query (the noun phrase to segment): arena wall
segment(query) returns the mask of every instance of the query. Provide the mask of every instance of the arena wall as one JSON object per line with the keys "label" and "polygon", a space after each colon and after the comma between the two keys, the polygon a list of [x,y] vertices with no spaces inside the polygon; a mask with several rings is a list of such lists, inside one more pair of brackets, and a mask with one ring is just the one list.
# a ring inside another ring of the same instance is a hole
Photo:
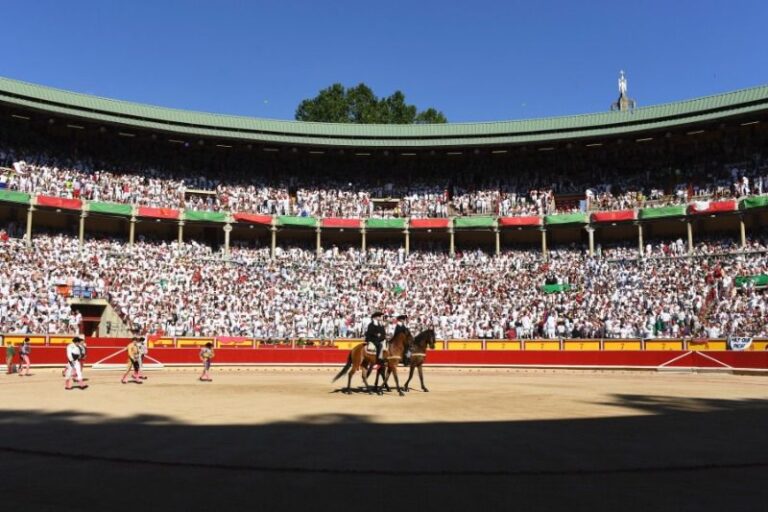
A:
{"label": "arena wall", "polygon": [[[631,369],[652,369],[677,368],[761,371],[768,371],[768,340],[756,340],[747,351],[727,351],[723,340],[711,340],[711,346],[679,340],[586,340],[582,341],[530,340],[525,342],[493,340],[455,340],[439,343],[442,349],[429,351],[427,365],[444,366],[475,366]],[[344,341],[345,347],[322,346],[258,345],[252,340],[240,340],[241,345],[221,346],[222,341],[206,338],[165,338],[174,342],[174,346],[151,346],[149,353],[151,360],[166,366],[187,366],[199,364],[198,354],[200,342],[215,341],[219,347],[216,351],[215,364],[237,366],[268,365],[341,365],[345,363],[349,345],[360,341]],[[125,339],[92,338],[88,342],[87,365],[113,366],[126,363],[125,346],[129,340]],[[69,337],[51,336],[44,345],[39,342],[47,337],[32,337],[37,344],[32,350],[32,363],[37,366],[59,366],[65,363],[64,347]],[[15,341],[20,336],[7,336],[6,339]],[[232,342],[230,338],[224,338],[223,343]],[[243,341],[249,341],[250,346],[243,345]],[[637,351],[638,342],[642,349]]]}

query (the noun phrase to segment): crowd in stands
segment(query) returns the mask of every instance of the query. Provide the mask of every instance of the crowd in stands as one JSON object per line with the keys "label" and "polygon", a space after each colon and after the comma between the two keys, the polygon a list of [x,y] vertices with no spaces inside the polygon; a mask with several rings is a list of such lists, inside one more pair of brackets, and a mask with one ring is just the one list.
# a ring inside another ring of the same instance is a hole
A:
{"label": "crowd in stands", "polygon": [[[408,257],[400,247],[373,247],[364,253],[357,249],[327,248],[319,258],[313,250],[299,247],[278,248],[276,258],[270,259],[269,249],[233,246],[229,260],[205,245],[138,241],[133,246],[111,239],[88,239],[81,250],[77,239],[60,234],[34,236],[31,246],[6,234],[0,240],[0,332],[67,333],[79,330],[80,317],[69,308],[65,295],[75,289],[91,289],[94,296],[106,298],[129,326],[144,333],[183,336],[231,335],[275,339],[361,337],[372,311],[380,310],[393,315],[408,313],[413,331],[432,325],[440,338],[594,338],[768,335],[768,292],[752,287],[735,287],[735,277],[768,272],[768,257],[735,249],[731,255],[712,255],[724,247],[703,248],[692,258],[664,257],[618,261],[605,257],[588,257],[583,249],[572,247],[555,248],[545,262],[538,250],[509,250],[496,257],[480,251],[459,252],[454,259],[444,253],[413,251]],[[565,290],[548,293],[543,284],[561,284]],[[661,245],[659,256],[670,255],[663,247],[677,246],[679,241]],[[765,240],[753,242],[764,250]],[[652,243],[650,252],[656,256],[657,246]]]}
{"label": "crowd in stands", "polygon": [[199,176],[191,172],[185,178],[156,166],[106,165],[89,158],[59,158],[43,153],[0,148],[0,188],[36,194],[157,207],[264,214],[333,217],[438,217],[472,215],[521,216],[580,211],[627,209],[685,203],[694,199],[736,198],[768,192],[768,167],[760,157],[739,165],[721,164],[711,167],[693,167],[683,174],[664,177],[665,187],[659,185],[661,178],[647,171],[631,171],[620,173],[606,169],[555,175],[528,170],[486,170],[470,180],[460,173],[444,175],[430,181],[392,180],[361,174],[352,181],[318,177],[312,173],[276,179],[254,172],[246,178],[241,175]]}

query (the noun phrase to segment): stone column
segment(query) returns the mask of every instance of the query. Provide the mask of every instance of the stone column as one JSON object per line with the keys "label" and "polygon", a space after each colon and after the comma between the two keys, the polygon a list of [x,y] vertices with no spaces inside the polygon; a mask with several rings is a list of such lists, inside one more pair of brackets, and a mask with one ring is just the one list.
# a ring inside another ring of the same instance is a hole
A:
{"label": "stone column", "polygon": [[746,246],[746,228],[743,214],[739,216],[740,234],[740,245],[743,250]]}
{"label": "stone column", "polygon": [[499,256],[501,251],[500,234],[500,230],[498,227],[494,227],[493,232],[494,230],[495,242],[495,256]]}
{"label": "stone column", "polygon": [[233,229],[230,223],[226,223],[223,227],[225,241],[224,248],[224,253],[227,258],[230,253],[230,236]]}
{"label": "stone column", "polygon": [[365,227],[360,228],[361,238],[361,250],[364,255],[365,253],[367,248],[367,244],[366,235],[367,232]]}
{"label": "stone column", "polygon": [[588,234],[588,241],[589,257],[593,257],[595,252],[594,247],[595,247],[594,240],[594,235],[595,229],[591,226],[586,226],[585,228]]}
{"label": "stone column", "polygon": [[321,229],[319,225],[316,228],[316,254],[318,257],[321,256],[322,252],[321,237]]}
{"label": "stone column", "polygon": [[132,246],[134,245],[135,235],[135,230],[136,222],[137,220],[135,216],[130,217],[129,226],[129,245]]}
{"label": "stone column", "polygon": [[30,204],[28,210],[27,214],[26,233],[26,244],[30,247],[32,240],[33,213],[35,209],[34,205]]}
{"label": "stone column", "polygon": [[85,223],[85,219],[86,219],[88,215],[86,211],[81,211],[79,223],[79,245],[81,249],[84,244]]}
{"label": "stone column", "polygon": [[450,257],[454,257],[455,255],[455,232],[453,227],[448,228],[449,238],[449,253]]}
{"label": "stone column", "polygon": [[689,219],[687,222],[687,231],[688,249],[688,253],[689,255],[693,253],[693,228],[692,223]]}
{"label": "stone column", "polygon": [[185,223],[183,220],[179,220],[178,223],[178,242],[180,245],[183,244],[183,230]]}
{"label": "stone column", "polygon": [[539,229],[541,229],[542,237],[542,255],[544,260],[548,259],[547,233],[546,229],[547,228],[543,227]]}
{"label": "stone column", "polygon": [[277,231],[277,227],[273,225],[270,227],[271,237],[270,256],[273,260],[274,259],[276,254],[276,245]]}
{"label": "stone column", "polygon": [[638,222],[637,221],[638,235],[638,241],[639,255],[640,257],[644,257],[644,238],[643,227],[642,223]]}

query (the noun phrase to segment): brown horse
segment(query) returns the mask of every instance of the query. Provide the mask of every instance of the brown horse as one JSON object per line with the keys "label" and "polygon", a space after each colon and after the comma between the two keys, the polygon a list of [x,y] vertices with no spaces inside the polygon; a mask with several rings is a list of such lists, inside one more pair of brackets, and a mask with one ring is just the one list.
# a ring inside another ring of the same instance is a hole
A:
{"label": "brown horse", "polygon": [[409,384],[414,374],[414,369],[418,369],[418,374],[420,379],[422,391],[427,392],[429,391],[424,384],[423,371],[422,366],[424,362],[428,348],[435,349],[435,335],[434,330],[430,328],[418,334],[410,346],[411,352],[409,368],[410,366],[409,376],[403,388],[407,393],[409,390]]}
{"label": "brown horse", "polygon": [[[376,362],[377,357],[375,353],[369,353],[366,349],[366,343],[364,342],[353,347],[350,352],[346,363],[339,373],[333,378],[332,382],[335,382],[347,373],[348,381],[347,386],[344,390],[345,393],[350,393],[352,376],[358,371],[362,370],[361,375],[364,382],[366,391],[370,393],[371,387],[367,380]],[[388,346],[383,355],[387,368],[396,367],[398,363],[402,358],[404,350],[409,338],[412,339],[411,334],[399,333],[388,342]],[[373,390],[378,392],[378,377],[384,370],[380,367]],[[395,378],[398,385],[398,391],[402,394],[399,387],[399,382],[395,371]]]}

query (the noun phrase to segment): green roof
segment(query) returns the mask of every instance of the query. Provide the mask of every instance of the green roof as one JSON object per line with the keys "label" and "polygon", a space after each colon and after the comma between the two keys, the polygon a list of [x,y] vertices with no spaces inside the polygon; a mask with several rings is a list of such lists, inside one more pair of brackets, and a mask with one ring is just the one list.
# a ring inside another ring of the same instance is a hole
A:
{"label": "green roof", "polygon": [[760,112],[768,111],[768,85],[678,102],[639,108],[633,110],[525,120],[473,123],[455,123],[428,125],[369,125],[297,122],[205,113],[160,107],[86,95],[4,78],[0,78],[0,102],[22,108],[40,110],[52,115],[75,117],[101,123],[117,124],[126,129],[132,128],[168,132],[184,136],[223,138],[248,142],[305,145],[420,148],[495,145],[522,143],[542,143],[586,137],[592,138],[662,129]]}

